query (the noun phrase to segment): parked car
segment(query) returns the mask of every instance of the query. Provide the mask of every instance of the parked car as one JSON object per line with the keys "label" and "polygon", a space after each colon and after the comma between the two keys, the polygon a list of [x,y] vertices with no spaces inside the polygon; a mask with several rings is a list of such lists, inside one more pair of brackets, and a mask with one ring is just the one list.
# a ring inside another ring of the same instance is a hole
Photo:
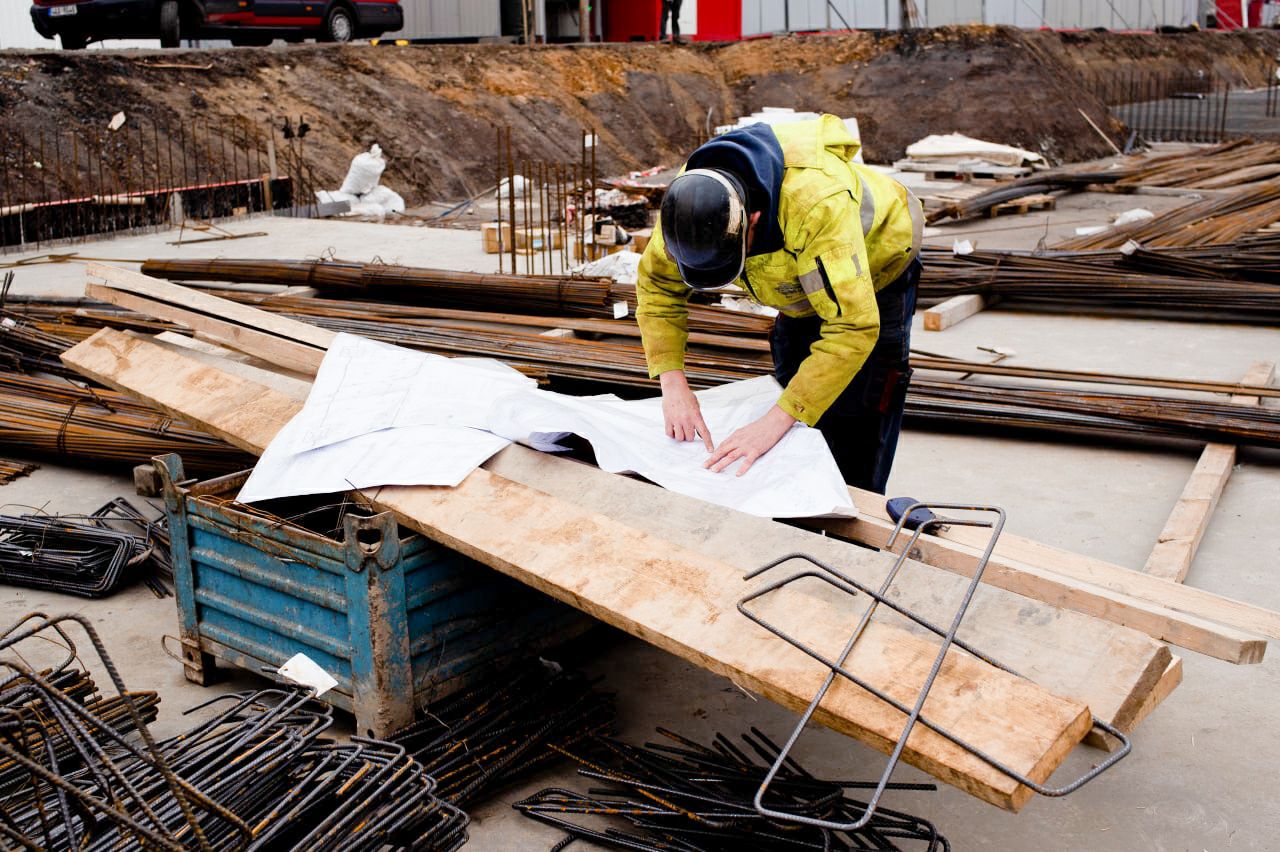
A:
{"label": "parked car", "polygon": [[44,38],[59,38],[64,49],[80,49],[90,42],[106,39],[159,39],[163,47],[178,47],[180,39],[229,39],[234,45],[265,45],[278,38],[295,43],[312,37],[320,41],[346,42],[356,38],[373,38],[403,28],[403,13],[398,0],[35,0],[30,12],[36,29]]}

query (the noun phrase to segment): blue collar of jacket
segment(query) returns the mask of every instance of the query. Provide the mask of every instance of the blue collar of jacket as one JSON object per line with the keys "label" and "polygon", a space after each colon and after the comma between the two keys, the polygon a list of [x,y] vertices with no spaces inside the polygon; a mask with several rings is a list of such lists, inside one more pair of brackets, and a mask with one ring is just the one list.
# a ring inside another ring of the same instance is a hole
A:
{"label": "blue collar of jacket", "polygon": [[782,249],[785,244],[779,218],[779,201],[785,165],[783,152],[777,137],[768,125],[758,124],[732,131],[709,141],[693,152],[686,165],[687,169],[704,168],[725,170],[733,173],[743,184],[747,192],[748,213],[761,212],[762,216],[749,253],[753,255],[768,254]]}

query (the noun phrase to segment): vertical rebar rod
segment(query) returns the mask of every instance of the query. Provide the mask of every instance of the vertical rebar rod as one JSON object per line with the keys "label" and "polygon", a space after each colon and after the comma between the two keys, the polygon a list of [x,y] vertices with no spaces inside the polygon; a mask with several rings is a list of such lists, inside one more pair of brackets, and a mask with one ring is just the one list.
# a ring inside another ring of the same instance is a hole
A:
{"label": "vertical rebar rod", "polygon": [[499,275],[504,272],[504,246],[502,240],[502,223],[500,209],[501,196],[500,189],[502,183],[503,161],[502,130],[500,126],[495,125],[495,203],[497,207],[497,232]]}
{"label": "vertical rebar rod", "polygon": [[513,158],[513,151],[510,125],[508,125],[506,134],[507,166],[507,199],[510,227],[507,239],[509,246],[511,262],[511,273],[516,274],[518,270],[515,238],[516,220],[514,192],[514,182],[515,172]]}

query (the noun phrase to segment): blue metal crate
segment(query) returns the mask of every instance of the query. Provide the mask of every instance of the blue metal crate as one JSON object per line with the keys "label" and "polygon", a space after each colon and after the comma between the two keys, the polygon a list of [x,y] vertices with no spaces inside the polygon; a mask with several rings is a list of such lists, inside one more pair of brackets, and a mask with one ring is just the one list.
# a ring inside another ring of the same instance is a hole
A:
{"label": "blue metal crate", "polygon": [[389,512],[368,517],[345,514],[342,541],[279,521],[232,501],[249,472],[198,483],[185,480],[180,458],[173,454],[156,457],[170,530],[183,659],[187,680],[203,684],[211,680],[217,662],[269,674],[298,652],[307,654],[339,682],[323,699],[355,714],[359,732],[381,737],[413,721],[414,709],[453,692],[511,662],[579,635],[593,623],[588,617],[473,560],[401,528]]}

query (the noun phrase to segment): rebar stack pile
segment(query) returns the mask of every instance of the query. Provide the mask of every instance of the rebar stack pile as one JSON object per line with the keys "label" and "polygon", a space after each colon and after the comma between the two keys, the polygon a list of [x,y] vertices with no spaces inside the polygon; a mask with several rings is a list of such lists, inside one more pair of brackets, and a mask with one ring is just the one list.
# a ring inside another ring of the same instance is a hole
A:
{"label": "rebar stack pile", "polygon": [[[758,729],[743,735],[741,746],[718,733],[709,747],[660,729],[672,744],[649,744],[642,748],[603,738],[593,740],[594,752],[606,755],[599,761],[579,750],[564,751],[582,766],[578,773],[594,785],[585,793],[555,788],[545,789],[514,805],[523,814],[569,833],[565,841],[554,848],[563,848],[575,839],[586,839],[614,848],[660,852],[676,849],[713,852],[830,850],[836,852],[909,849],[943,852],[951,847],[929,821],[881,807],[861,830],[838,831],[768,819],[757,812],[752,801],[779,749]],[[814,819],[850,824],[860,820],[867,805],[849,795],[854,790],[875,788],[875,784],[821,780],[790,759],[773,780],[764,804],[769,808]],[[889,789],[900,791],[932,791],[933,784],[893,784]]]}
{"label": "rebar stack pile", "polygon": [[[323,294],[347,299],[372,297],[434,307],[492,311],[500,305],[500,312],[537,315],[615,318],[615,306],[625,302],[629,314],[636,309],[635,288],[605,279],[470,273],[447,270],[336,261],[214,260],[150,260],[142,265],[143,274],[178,282],[192,281],[267,284],[314,287]],[[771,322],[767,317],[729,311],[695,303],[690,305],[689,328],[696,331],[766,335]]]}
{"label": "rebar stack pile", "polygon": [[1056,248],[1068,250],[1089,250],[1121,247],[1131,240],[1148,247],[1175,246],[1205,246],[1229,243],[1280,219],[1280,179],[1273,179],[1245,187],[1229,193],[1196,201],[1152,218],[1109,229],[1097,234],[1076,237],[1059,244]]}
{"label": "rebar stack pile", "polygon": [[[390,743],[356,737],[343,746],[322,738],[332,723],[332,711],[299,687],[224,695],[201,707],[220,706],[218,714],[180,735],[156,743],[146,728],[141,699],[126,691],[92,626],[78,615],[49,619],[34,613],[0,639],[0,653],[8,650],[16,658],[0,660],[0,778],[0,835],[6,847],[99,850],[134,848],[182,850],[454,850],[466,842],[467,815],[434,795],[434,783],[420,764]],[[36,638],[76,652],[66,632],[76,622],[87,633],[115,687],[128,724],[114,724],[78,700],[84,688],[62,670],[40,673],[21,661]],[[58,684],[76,688],[65,693]]]}
{"label": "rebar stack pile", "polygon": [[1140,249],[1129,252],[1055,252],[975,251],[960,256],[949,250],[925,249],[922,254],[924,265],[919,294],[922,303],[926,304],[973,292],[1016,306],[1038,309],[1065,309],[1085,313],[1173,317],[1212,322],[1231,321],[1273,325],[1280,321],[1280,282],[1245,280],[1230,268],[1236,243],[1215,250],[1223,266],[1193,259],[1166,249]]}
{"label": "rebar stack pile", "polygon": [[490,794],[495,789],[561,758],[558,751],[591,737],[611,733],[615,717],[613,695],[596,691],[582,675],[551,670],[537,660],[507,672],[428,707],[421,720],[389,737],[391,741],[408,749],[437,781],[437,795],[461,808]]}
{"label": "rebar stack pile", "polygon": [[0,371],[0,445],[12,447],[29,454],[129,467],[148,461],[152,456],[169,452],[180,453],[191,470],[219,474],[243,468],[252,462],[252,457],[211,436],[174,420],[124,394],[108,390],[82,387],[65,380]]}
{"label": "rebar stack pile", "polygon": [[[1145,186],[1221,189],[1240,186],[1280,175],[1280,144],[1268,142],[1255,143],[1249,140],[1235,140],[1211,148],[1140,159],[1108,169],[1069,167],[1042,172],[1008,183],[930,212],[926,219],[931,224],[950,218],[965,219],[982,215],[996,205],[1031,195],[1057,191],[1082,191],[1091,186],[1114,186],[1119,192]],[[1253,227],[1261,227],[1269,223],[1263,220]]]}
{"label": "rebar stack pile", "polygon": [[36,464],[6,459],[0,459],[0,485],[6,484],[29,474],[38,468]]}

